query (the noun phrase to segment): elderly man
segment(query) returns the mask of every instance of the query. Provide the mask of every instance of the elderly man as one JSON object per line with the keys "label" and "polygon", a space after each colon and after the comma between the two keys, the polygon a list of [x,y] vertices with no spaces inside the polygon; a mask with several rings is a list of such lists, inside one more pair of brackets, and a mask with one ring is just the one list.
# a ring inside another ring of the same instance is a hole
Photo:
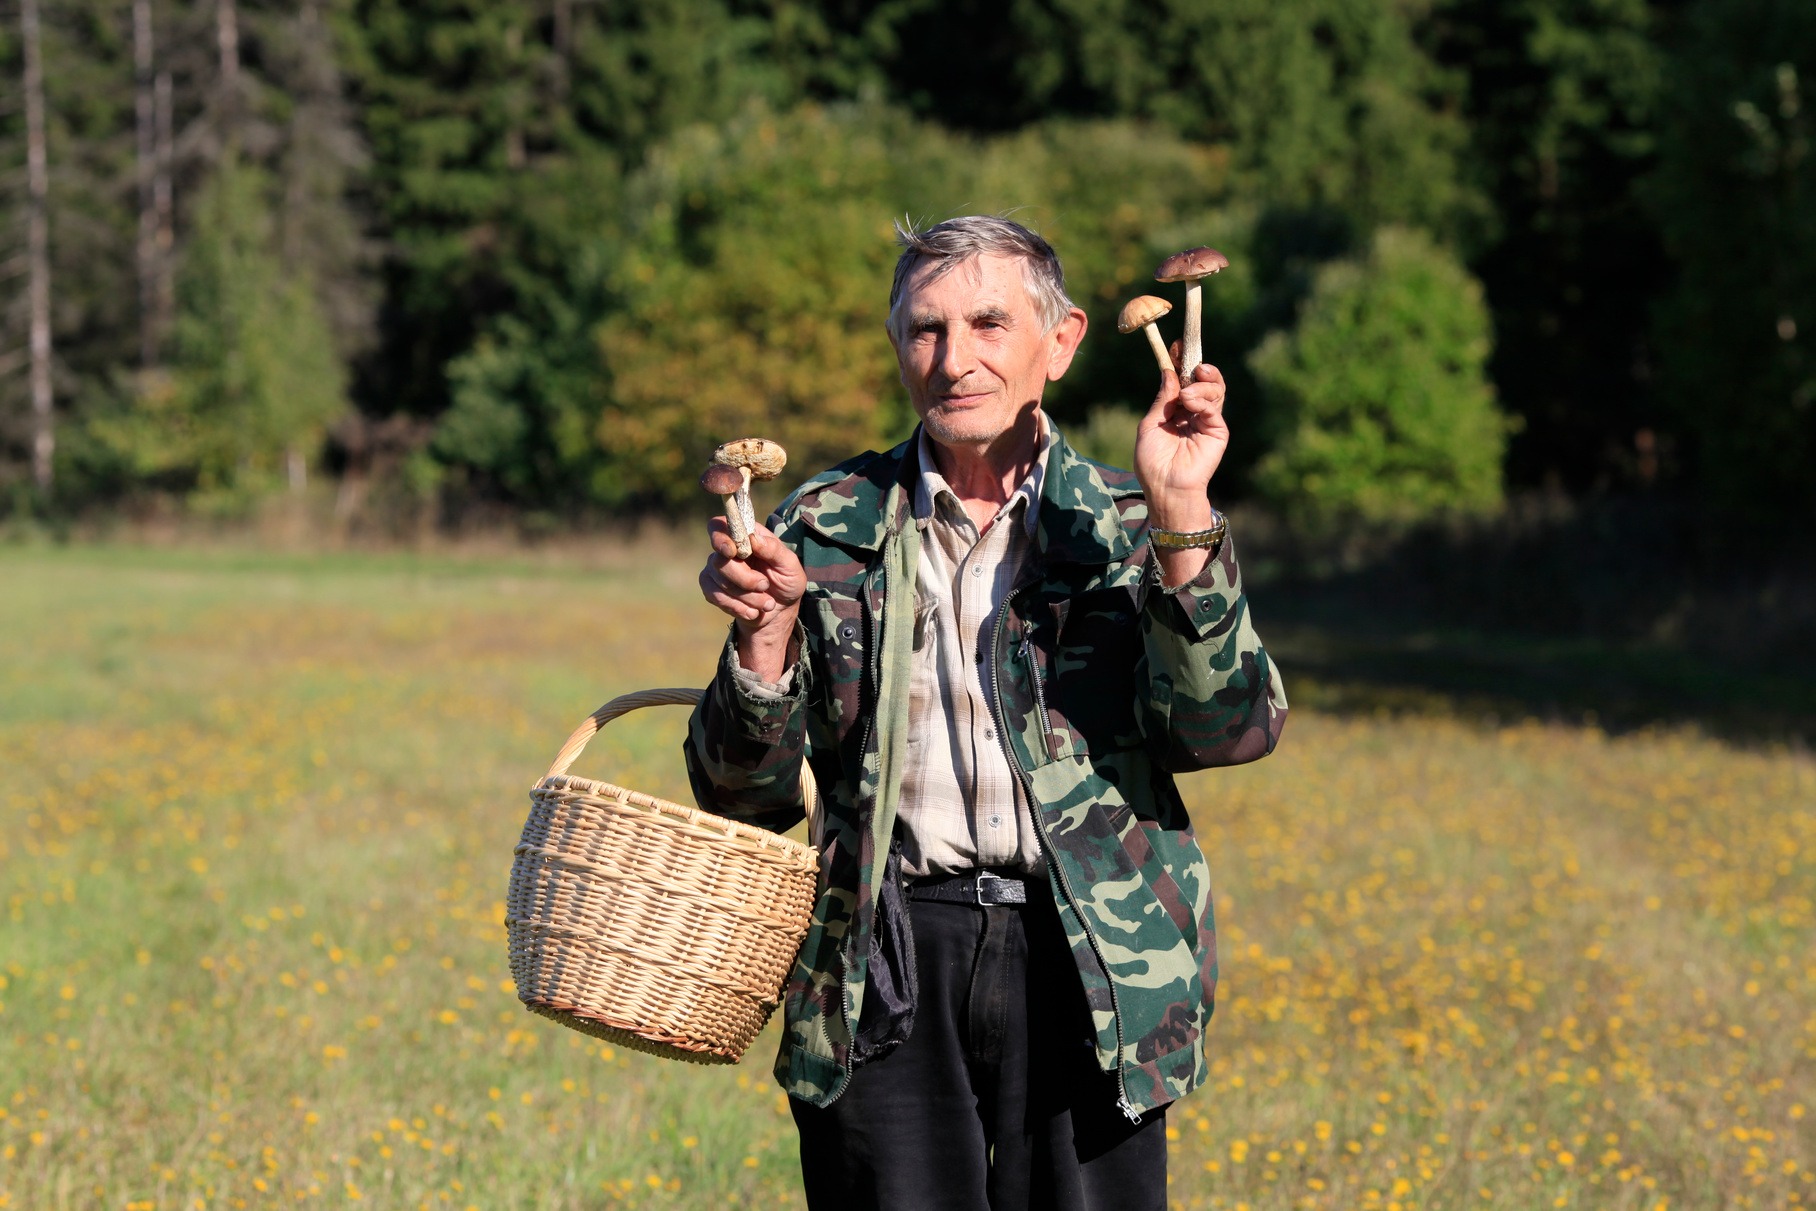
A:
{"label": "elderly man", "polygon": [[891,452],[864,454],[807,481],[756,534],[743,562],[718,518],[700,588],[734,623],[718,672],[691,723],[686,759],[702,806],[781,830],[801,819],[800,762],[808,762],[823,796],[811,828],[822,859],[815,914],[785,992],[777,1077],[791,1096],[811,1208],[1164,1208],[1166,1187],[1165,1106],[1200,1083],[1217,969],[1210,883],[1173,775],[1256,759],[1274,748],[1287,708],[1279,677],[1253,630],[1231,539],[1206,490],[1227,446],[1222,375],[1204,365],[1183,388],[1170,372],[1137,432],[1133,476],[1076,455],[1040,410],[1045,385],[1064,375],[1087,330],[1048,242],[1006,219],[968,216],[902,236],[887,328],[920,428]]}

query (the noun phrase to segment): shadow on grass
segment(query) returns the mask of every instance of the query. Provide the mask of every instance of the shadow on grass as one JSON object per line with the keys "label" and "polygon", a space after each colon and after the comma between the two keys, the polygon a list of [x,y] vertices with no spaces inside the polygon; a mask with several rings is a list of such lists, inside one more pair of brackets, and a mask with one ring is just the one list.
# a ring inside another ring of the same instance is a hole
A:
{"label": "shadow on grass", "polygon": [[1280,661],[1293,704],[1343,713],[1439,713],[1500,723],[1529,718],[1593,724],[1615,734],[1652,726],[1694,725],[1709,734],[1742,745],[1783,743],[1816,748],[1816,678],[1807,671],[1781,671],[1663,647],[1574,638],[1547,640],[1517,634],[1435,630],[1412,624],[1396,628],[1377,619],[1365,627],[1307,621],[1299,610],[1270,599],[1262,636]]}
{"label": "shadow on grass", "polygon": [[1349,570],[1294,576],[1285,569],[1315,565],[1262,527],[1246,554],[1262,637],[1278,656],[1294,703],[1341,712],[1435,712],[1504,721],[1533,718],[1595,724],[1615,734],[1651,726],[1692,726],[1733,743],[1816,746],[1816,551],[1739,559],[1712,541],[1703,547],[1678,507],[1619,502],[1561,512],[1530,508],[1473,531],[1415,533]]}

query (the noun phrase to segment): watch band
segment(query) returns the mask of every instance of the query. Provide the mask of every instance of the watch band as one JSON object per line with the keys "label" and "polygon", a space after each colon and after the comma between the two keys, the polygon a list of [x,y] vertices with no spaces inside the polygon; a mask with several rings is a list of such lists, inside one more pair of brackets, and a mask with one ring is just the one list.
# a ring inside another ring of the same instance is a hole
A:
{"label": "watch band", "polygon": [[1213,509],[1213,525],[1207,529],[1186,532],[1166,530],[1150,526],[1148,536],[1154,546],[1166,549],[1176,549],[1215,548],[1222,542],[1227,530],[1227,519],[1218,511]]}

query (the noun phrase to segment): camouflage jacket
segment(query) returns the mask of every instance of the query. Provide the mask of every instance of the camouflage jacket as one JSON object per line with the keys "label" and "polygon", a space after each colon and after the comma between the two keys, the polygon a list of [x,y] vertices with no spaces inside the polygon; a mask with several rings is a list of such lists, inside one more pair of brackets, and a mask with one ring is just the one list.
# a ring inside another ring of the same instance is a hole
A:
{"label": "camouflage jacket", "polygon": [[[1038,511],[1035,551],[996,617],[991,671],[997,728],[1036,814],[1054,896],[1075,956],[1102,1069],[1115,1075],[1128,1115],[1162,1106],[1192,1090],[1207,1075],[1202,1037],[1212,1011],[1217,961],[1208,870],[1174,783],[1174,774],[1257,759],[1274,749],[1287,708],[1281,682],[1252,625],[1231,539],[1190,586],[1163,593],[1151,578],[1145,503],[1134,475],[1083,459],[1060,438],[1052,448]],[[775,1076],[790,1094],[821,1106],[836,1100],[848,1081],[900,776],[889,750],[905,727],[914,572],[911,479],[917,472],[913,438],[885,454],[867,453],[811,479],[785,501],[768,524],[802,559],[809,581],[800,614],[800,656],[788,695],[768,701],[738,689],[731,643],[690,725],[686,756],[694,793],[704,809],[782,831],[801,820],[800,761],[809,762],[821,792],[819,889],[811,924],[783,994],[784,1027]]]}

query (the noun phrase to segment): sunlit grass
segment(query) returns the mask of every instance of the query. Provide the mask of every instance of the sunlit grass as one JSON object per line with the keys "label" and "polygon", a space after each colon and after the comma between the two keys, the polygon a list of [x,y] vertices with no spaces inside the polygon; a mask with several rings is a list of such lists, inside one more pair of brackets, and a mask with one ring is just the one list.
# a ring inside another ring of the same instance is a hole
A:
{"label": "sunlit grass", "polygon": [[[511,851],[533,782],[579,717],[615,692],[707,678],[722,629],[693,595],[687,562],[631,560],[587,571],[346,559],[218,561],[83,551],[0,554],[0,1199],[0,1207],[201,1208],[359,1202],[382,1207],[796,1206],[793,1128],[768,1072],[773,1032],[739,1069],[699,1069],[617,1052],[523,1012],[511,992],[500,916]],[[1185,783],[1218,886],[1225,983],[1211,1038],[1213,1084],[1174,1110],[1173,1200],[1182,1207],[1780,1207],[1810,1200],[1816,1051],[1816,767],[1805,754],[1739,751],[1683,731],[1610,738],[1592,729],[1534,723],[1494,728],[1435,715],[1337,716],[1299,711],[1271,760]],[[576,769],[684,800],[679,709],[630,716],[597,739]]]}

